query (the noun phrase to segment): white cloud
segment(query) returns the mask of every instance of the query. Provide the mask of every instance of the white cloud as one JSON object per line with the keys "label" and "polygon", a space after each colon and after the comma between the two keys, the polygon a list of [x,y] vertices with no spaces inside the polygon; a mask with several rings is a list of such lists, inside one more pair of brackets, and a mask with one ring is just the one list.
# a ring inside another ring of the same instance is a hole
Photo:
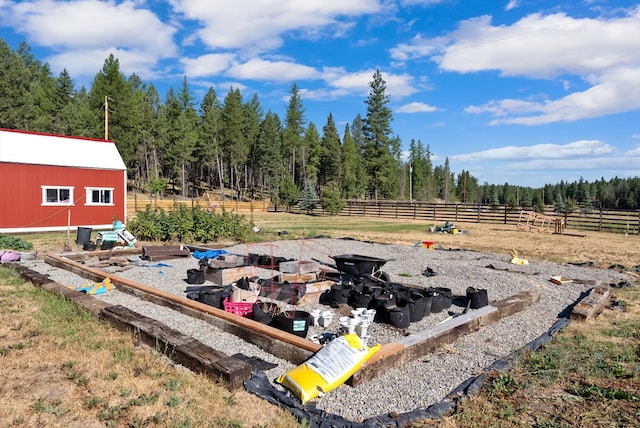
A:
{"label": "white cloud", "polygon": [[269,61],[258,58],[254,58],[246,62],[232,64],[225,74],[233,78],[240,79],[262,80],[273,81],[283,81],[287,82],[299,80],[317,79],[321,76],[318,71],[311,67],[287,61]]}
{"label": "white cloud", "polygon": [[227,69],[228,69],[232,61],[236,59],[236,55],[229,53],[223,53],[219,54],[205,54],[194,59],[184,58],[180,60],[184,67],[185,74],[192,78],[204,77],[217,75]]}
{"label": "white cloud", "polygon": [[437,110],[437,108],[424,103],[418,102],[412,102],[399,107],[393,110],[398,113],[418,113],[433,112]]}
{"label": "white cloud", "polygon": [[586,118],[590,118],[640,109],[640,66],[636,68],[626,68],[614,69],[598,78],[598,83],[583,92],[575,92],[557,100],[527,101],[508,99],[490,102],[484,105],[467,107],[466,111],[470,113],[480,113],[489,112],[497,118],[491,121],[491,125],[506,124],[538,125],[557,122],[568,122]]}
{"label": "white cloud", "polygon": [[[609,144],[596,140],[580,140],[563,145],[553,144],[540,144],[519,147],[513,146],[509,146],[464,154],[450,156],[450,159],[463,162],[502,161],[528,159],[537,159],[546,162],[555,159],[574,159],[578,157],[587,157],[595,159],[596,156],[603,156],[612,153],[613,149]],[[571,162],[567,164],[574,164],[579,162]]]}
{"label": "white cloud", "polygon": [[509,11],[515,8],[519,5],[519,0],[509,0],[509,1],[505,7],[505,11]]}
{"label": "white cloud", "polygon": [[625,152],[625,156],[630,157],[640,157],[640,145],[636,145],[632,150],[629,150]]}
{"label": "white cloud", "polygon": [[150,68],[155,67],[159,59],[174,57],[177,53],[177,46],[172,40],[177,28],[162,22],[152,11],[140,7],[137,2],[129,1],[122,2],[89,0],[75,1],[34,0],[23,2],[3,2],[3,14],[0,18],[3,25],[13,27],[17,33],[26,34],[32,44],[50,48],[55,52],[47,60],[55,68],[61,70],[64,66],[76,77],[95,73],[101,67],[109,53],[116,53],[121,65],[127,64],[127,73],[134,72],[147,77],[153,74]]}
{"label": "white cloud", "polygon": [[536,125],[565,121],[573,121],[640,109],[640,6],[621,17],[607,18],[574,18],[561,13],[545,15],[537,13],[526,16],[511,25],[493,25],[491,17],[481,16],[461,22],[457,29],[444,37],[428,39],[417,36],[409,44],[400,44],[390,51],[393,58],[404,61],[429,56],[438,63],[442,70],[463,73],[497,70],[502,76],[519,76],[527,78],[563,81],[565,92],[571,89],[564,76],[575,76],[590,86],[582,91],[570,93],[557,99],[509,99],[493,100],[481,105],[467,107],[468,113],[490,113],[495,117],[491,124],[513,124]]}
{"label": "white cloud", "polygon": [[329,37],[342,35],[349,24],[348,20],[380,11],[383,7],[382,1],[374,0],[308,0],[302,1],[276,0],[265,0],[257,2],[252,0],[219,0],[212,2],[197,0],[174,0],[170,2],[176,11],[183,14],[186,18],[200,22],[203,26],[197,33],[199,38],[210,48],[236,48],[257,52],[277,48],[283,44],[282,33],[296,31],[314,38],[318,37],[320,28]]}

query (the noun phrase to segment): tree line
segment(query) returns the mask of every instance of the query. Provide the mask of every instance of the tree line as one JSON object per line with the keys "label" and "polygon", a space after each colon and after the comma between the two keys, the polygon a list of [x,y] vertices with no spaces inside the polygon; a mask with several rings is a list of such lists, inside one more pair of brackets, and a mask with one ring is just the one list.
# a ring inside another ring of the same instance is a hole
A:
{"label": "tree line", "polygon": [[116,144],[128,169],[133,188],[154,194],[171,192],[188,197],[199,197],[204,191],[215,189],[242,199],[270,197],[276,204],[288,204],[302,196],[307,200],[325,197],[349,199],[385,199],[505,204],[541,210],[551,204],[559,211],[599,208],[637,209],[640,201],[640,178],[618,178],[548,184],[541,188],[483,183],[466,171],[452,172],[447,157],[442,165],[433,165],[430,147],[419,140],[410,140],[408,157],[403,158],[401,139],[392,130],[393,115],[386,92],[386,83],[378,70],[373,74],[364,111],[339,130],[330,111],[322,127],[307,120],[298,84],[292,82],[288,101],[282,113],[262,109],[257,93],[247,97],[237,88],[230,87],[222,99],[211,86],[198,104],[185,75],[179,88],[170,87],[162,97],[152,83],[145,83],[136,73],[127,77],[121,70],[118,59],[110,54],[88,88],[77,88],[66,68],[55,78],[48,64],[36,59],[25,41],[14,51],[4,40],[0,40],[0,127],[46,133],[110,139]]}

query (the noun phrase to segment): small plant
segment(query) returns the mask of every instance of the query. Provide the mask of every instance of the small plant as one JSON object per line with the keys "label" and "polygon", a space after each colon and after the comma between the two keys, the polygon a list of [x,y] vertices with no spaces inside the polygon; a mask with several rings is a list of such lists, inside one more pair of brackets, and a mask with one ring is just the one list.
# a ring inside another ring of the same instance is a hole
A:
{"label": "small plant", "polygon": [[34,402],[33,408],[36,412],[41,413],[48,413],[56,416],[60,416],[68,412],[70,410],[62,408],[60,405],[54,405],[44,402],[39,398]]}
{"label": "small plant", "polygon": [[112,381],[117,379],[118,377],[118,373],[114,372],[109,372],[105,378],[107,380],[112,380]]}
{"label": "small plant", "polygon": [[223,397],[223,401],[224,401],[226,405],[230,406],[234,406],[237,404],[237,400],[234,394],[233,394]]}
{"label": "small plant", "polygon": [[130,396],[132,392],[133,391],[129,388],[123,388],[120,393],[120,396],[125,398]]}
{"label": "small plant", "polygon": [[406,273],[402,272],[404,273],[399,273],[398,276],[403,277],[411,277],[414,276],[408,273]]}
{"label": "small plant", "polygon": [[167,380],[164,385],[166,390],[171,391],[176,391],[179,389],[180,383],[178,379],[173,378],[168,380]]}
{"label": "small plant", "polygon": [[519,383],[515,379],[510,376],[506,374],[501,373],[493,382],[491,388],[491,395],[496,396],[509,396],[514,394],[520,387]]}
{"label": "small plant", "polygon": [[174,395],[170,396],[165,402],[165,404],[169,407],[176,407],[178,406],[180,401],[178,397]]}
{"label": "small plant", "polygon": [[95,408],[100,404],[102,400],[98,397],[95,397],[95,396],[86,400],[83,405],[86,409],[90,409]]}

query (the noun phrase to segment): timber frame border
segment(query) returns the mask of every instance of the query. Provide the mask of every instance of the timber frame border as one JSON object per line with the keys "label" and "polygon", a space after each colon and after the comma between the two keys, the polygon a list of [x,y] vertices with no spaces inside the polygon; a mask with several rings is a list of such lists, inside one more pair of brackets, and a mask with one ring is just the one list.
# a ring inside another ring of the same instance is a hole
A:
{"label": "timber frame border", "polygon": [[[45,262],[55,267],[70,271],[82,277],[95,281],[101,281],[107,277],[123,292],[202,320],[257,346],[278,357],[300,365],[321,348],[319,344],[258,322],[232,314],[205,304],[158,290],[151,287],[92,268],[64,257],[53,255],[45,255]],[[350,380],[350,385],[355,386],[373,379],[388,369],[400,366],[433,352],[444,345],[452,343],[462,336],[476,331],[485,326],[523,310],[539,300],[541,295],[539,290],[530,289],[499,301],[493,302],[488,306],[453,317],[433,327],[405,337],[396,342],[385,344]],[[90,296],[62,287],[68,291],[80,294],[83,300],[91,299],[104,305],[101,301]]]}

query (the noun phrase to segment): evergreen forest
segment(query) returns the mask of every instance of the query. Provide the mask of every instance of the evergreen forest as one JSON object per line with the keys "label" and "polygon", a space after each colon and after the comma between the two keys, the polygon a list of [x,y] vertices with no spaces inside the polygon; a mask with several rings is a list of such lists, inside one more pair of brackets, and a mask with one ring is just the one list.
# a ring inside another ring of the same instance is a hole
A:
{"label": "evergreen forest", "polygon": [[543,211],[550,204],[558,211],[590,210],[599,208],[637,210],[640,202],[640,178],[602,178],[594,182],[585,181],[550,183],[541,188],[525,187],[507,183],[501,184],[480,183],[469,171],[452,172],[447,158],[442,165],[433,165],[429,146],[418,140],[410,140],[408,157],[403,159],[401,139],[392,130],[393,117],[385,82],[378,70],[372,75],[369,94],[363,101],[363,111],[342,129],[338,129],[331,112],[327,112],[325,123],[317,124],[306,120],[303,99],[296,83],[291,83],[288,103],[283,103],[283,112],[263,111],[258,94],[244,94],[232,86],[226,94],[219,94],[211,87],[200,100],[196,100],[185,76],[180,87],[168,89],[165,94],[159,94],[153,83],[147,83],[135,74],[127,76],[120,70],[119,60],[110,54],[88,88],[77,87],[66,69],[54,77],[49,65],[36,59],[24,41],[14,50],[0,38],[0,128],[113,140],[127,165],[132,190],[147,192],[154,195],[176,195],[198,198],[206,190],[216,190],[246,200],[269,197],[275,204],[289,205],[301,197],[308,204],[319,195],[353,199],[437,201],[519,206]]}

